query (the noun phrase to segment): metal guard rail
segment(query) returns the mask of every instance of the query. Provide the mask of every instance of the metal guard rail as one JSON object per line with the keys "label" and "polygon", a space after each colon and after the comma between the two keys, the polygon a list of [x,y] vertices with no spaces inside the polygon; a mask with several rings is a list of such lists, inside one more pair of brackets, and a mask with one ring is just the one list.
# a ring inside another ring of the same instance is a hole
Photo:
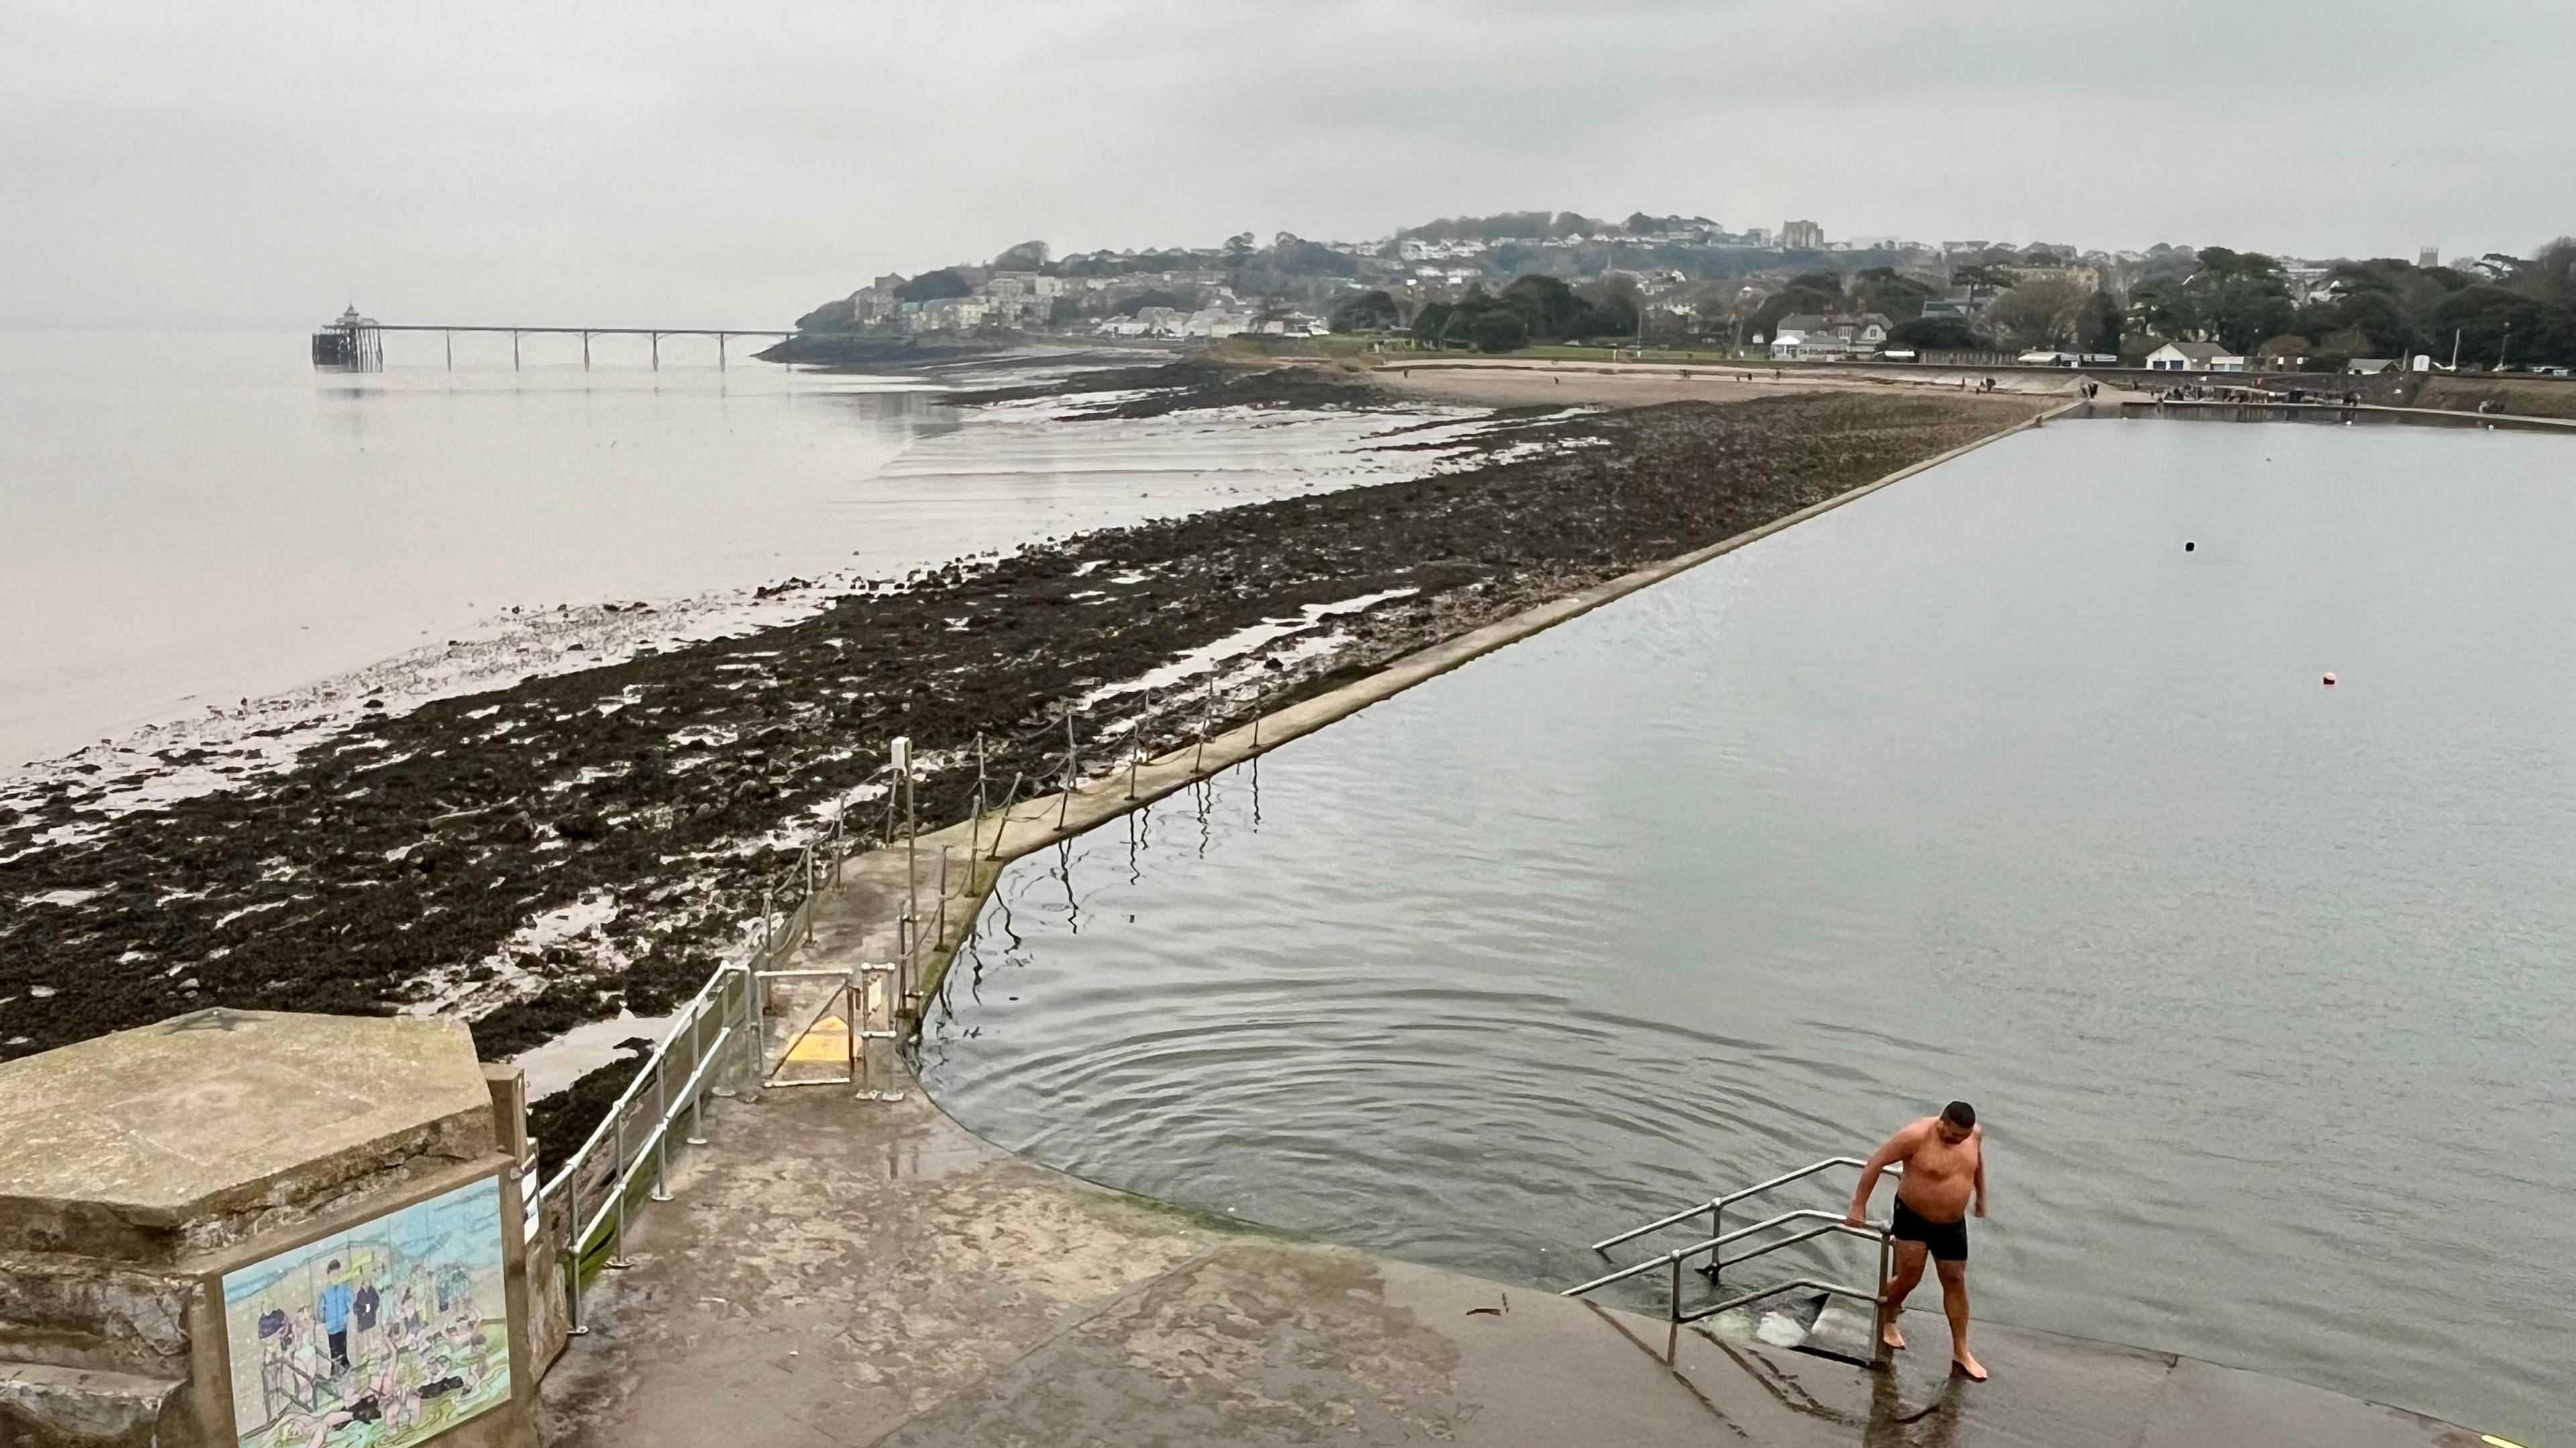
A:
{"label": "metal guard rail", "polygon": [[[1886,1238],[1888,1227],[1884,1224],[1853,1225],[1842,1214],[1816,1209],[1797,1209],[1670,1251],[1564,1290],[1560,1295],[1577,1297],[1612,1284],[1636,1277],[1661,1267],[1676,1266],[1705,1253],[1709,1253],[1720,1267],[1736,1265],[1805,1240],[1836,1233],[1858,1236],[1877,1242]],[[1761,1246],[1729,1259],[1718,1255],[1726,1245],[1781,1225],[1802,1220],[1825,1224]]]}
{"label": "metal guard rail", "polygon": [[[1757,1184],[1713,1198],[1593,1244],[1591,1249],[1602,1254],[1609,1248],[1681,1223],[1703,1212],[1712,1214],[1712,1236],[1723,1230],[1718,1221],[1725,1208],[1733,1203],[1762,1194],[1838,1166],[1866,1168],[1865,1159],[1844,1156],[1828,1158]],[[1902,1165],[1891,1165],[1885,1169],[1887,1174],[1902,1178]]]}
{"label": "metal guard rail", "polygon": [[[1561,1296],[1580,1296],[1661,1268],[1668,1273],[1667,1318],[1674,1326],[1699,1321],[1767,1297],[1804,1288],[1872,1303],[1872,1364],[1883,1364],[1887,1356],[1883,1341],[1887,1323],[1883,1287],[1892,1273],[1892,1225],[1882,1222],[1854,1225],[1845,1214],[1815,1209],[1795,1209],[1731,1231],[1723,1231],[1723,1214],[1730,1205],[1840,1166],[1866,1168],[1865,1159],[1835,1156],[1694,1205],[1596,1243],[1592,1250],[1606,1255],[1608,1248],[1685,1223],[1705,1212],[1710,1216],[1710,1236],[1562,1291]],[[1810,1276],[1773,1284],[1686,1311],[1682,1306],[1682,1271],[1690,1259],[1704,1255],[1710,1259],[1704,1269],[1714,1286],[1722,1284],[1724,1270],[1797,1244],[1834,1234],[1857,1236],[1878,1244],[1877,1289],[1868,1291]],[[1737,1241],[1801,1221],[1817,1224],[1728,1258],[1723,1249]],[[1902,1166],[1890,1166],[1884,1171],[1902,1177]]]}

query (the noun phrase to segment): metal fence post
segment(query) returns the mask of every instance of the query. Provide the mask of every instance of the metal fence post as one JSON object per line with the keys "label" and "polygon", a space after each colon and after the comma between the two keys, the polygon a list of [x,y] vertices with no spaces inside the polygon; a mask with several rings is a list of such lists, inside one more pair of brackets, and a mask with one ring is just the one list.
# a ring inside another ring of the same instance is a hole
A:
{"label": "metal fence post", "polygon": [[1193,761],[1193,773],[1199,772],[1203,765],[1204,749],[1214,710],[1216,678],[1215,674],[1211,672],[1197,732],[1197,743]]}
{"label": "metal fence post", "polygon": [[980,843],[980,823],[987,806],[986,785],[981,758],[981,737],[979,733],[978,740],[979,761],[973,811],[970,816],[969,859],[974,859]]}
{"label": "metal fence post", "polygon": [[[574,1241],[564,1250],[561,1257],[566,1269],[566,1276],[568,1336],[588,1335],[589,1328],[582,1320],[581,1308],[582,1304],[580,1242]],[[577,1232],[580,1226],[576,1219],[571,1229]]]}
{"label": "metal fence post", "polygon": [[1130,769],[1126,800],[1133,803],[1137,798],[1138,771],[1145,742],[1146,721],[1150,718],[1152,704],[1149,690],[1144,713],[1140,714],[1131,731],[1130,748]]}
{"label": "metal fence post", "polygon": [[611,1270],[623,1270],[632,1265],[625,1256],[626,1222],[628,1208],[629,1166],[626,1150],[626,1115],[622,1105],[615,1117],[613,1190],[615,1194],[615,1223],[610,1254],[606,1264]]}
{"label": "metal fence post", "polygon": [[908,735],[894,739],[891,748],[891,761],[900,771],[898,782],[902,794],[907,888],[904,917],[899,934],[899,941],[909,953],[917,941],[918,916],[917,817],[911,744]]}
{"label": "metal fence post", "polygon": [[945,940],[945,916],[948,899],[948,876],[949,846],[943,845],[941,849],[938,894],[937,921],[932,939],[932,949],[937,950]]}
{"label": "metal fence post", "polygon": [[1004,837],[1011,819],[1011,810],[1016,802],[1017,791],[1022,781],[1022,775],[1016,771],[1007,792],[995,835],[992,840],[986,858],[999,861]]}
{"label": "metal fence post", "polygon": [[[704,1025],[708,1012],[702,1008],[694,1015],[690,1030],[691,1077],[696,1080],[707,1056],[704,1038]],[[702,1080],[700,1087],[692,1092],[689,1101],[692,1125],[684,1143],[691,1146],[704,1146],[706,1142],[703,1129],[703,1106],[705,1091]]]}
{"label": "metal fence post", "polygon": [[650,1196],[654,1202],[670,1201],[666,1176],[668,1129],[671,1118],[669,1101],[668,1058],[666,1054],[657,1059],[654,1069],[655,1097],[655,1149],[654,1176]]}
{"label": "metal fence post", "polygon": [[1078,777],[1078,753],[1072,712],[1069,707],[1064,716],[1067,744],[1067,759],[1063,791],[1060,796],[1059,829],[1064,828],[1069,817],[1070,800]]}
{"label": "metal fence post", "polygon": [[866,1014],[863,975],[854,965],[849,970],[842,987],[849,1028],[845,1052],[845,1075],[851,1083],[860,1083],[860,1069],[862,1057],[862,1034],[866,1027]]}
{"label": "metal fence post", "polygon": [[743,965],[742,1054],[740,1065],[741,1083],[738,1095],[747,1100],[757,1099],[765,1066],[765,994],[754,963],[747,960]]}

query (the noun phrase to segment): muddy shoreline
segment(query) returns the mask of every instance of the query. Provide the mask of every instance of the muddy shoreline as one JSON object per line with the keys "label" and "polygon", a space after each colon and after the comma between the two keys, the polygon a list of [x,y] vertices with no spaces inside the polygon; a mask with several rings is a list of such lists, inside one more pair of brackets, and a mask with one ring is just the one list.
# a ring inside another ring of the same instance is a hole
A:
{"label": "muddy shoreline", "polygon": [[[668,1011],[739,945],[764,893],[793,877],[799,841],[844,805],[856,835],[881,823],[886,741],[908,734],[929,767],[918,792],[925,823],[963,817],[971,806],[978,734],[994,778],[1050,788],[1066,768],[1063,719],[1072,712],[1087,771],[1124,755],[1132,728],[1157,748],[1307,696],[1431,642],[1767,521],[2031,415],[2031,399],[1831,394],[1505,420],[1478,466],[1084,535],[846,596],[805,620],[454,699],[359,725],[307,752],[292,771],[103,822],[60,789],[0,825],[0,1057],[20,1055],[207,1005],[362,1013],[435,1010],[469,1019],[486,1058],[508,1057],[584,1021]],[[1307,368],[1151,376],[1094,409],[1388,405],[1362,378]],[[1217,644],[1212,671],[1179,678],[1173,661]],[[35,838],[65,823],[87,827],[84,841],[34,849]]]}

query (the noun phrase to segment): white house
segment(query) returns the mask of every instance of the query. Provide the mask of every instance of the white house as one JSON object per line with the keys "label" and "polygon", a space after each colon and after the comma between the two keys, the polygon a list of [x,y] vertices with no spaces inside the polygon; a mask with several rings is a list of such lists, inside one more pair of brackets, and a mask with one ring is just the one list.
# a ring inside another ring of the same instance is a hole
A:
{"label": "white house", "polygon": [[1265,320],[1255,320],[1247,330],[1260,334],[1293,337],[1323,336],[1330,329],[1324,320],[1301,311],[1289,311]]}
{"label": "white house", "polygon": [[1217,308],[1205,308],[1191,314],[1182,325],[1182,334],[1187,337],[1215,339],[1236,335],[1250,330],[1252,320],[1249,314]]}
{"label": "white house", "polygon": [[1874,312],[1855,315],[1794,313],[1781,317],[1769,347],[1775,360],[1812,360],[1872,355],[1886,340],[1892,323],[1884,314]]}
{"label": "white house", "polygon": [[1773,336],[1769,349],[1774,360],[1837,360],[1870,355],[1875,349],[1875,343],[1865,343],[1827,331],[1807,332],[1784,327]]}
{"label": "white house", "polygon": [[2217,344],[2206,342],[2169,342],[2147,356],[2146,365],[2149,370],[2168,371],[2243,372],[2247,370],[2247,360],[2244,356],[2230,353]]}

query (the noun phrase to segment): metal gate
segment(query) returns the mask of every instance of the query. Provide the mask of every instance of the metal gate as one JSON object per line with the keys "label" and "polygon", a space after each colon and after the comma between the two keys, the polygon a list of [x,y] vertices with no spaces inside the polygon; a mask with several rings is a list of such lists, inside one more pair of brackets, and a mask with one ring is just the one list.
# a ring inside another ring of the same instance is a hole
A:
{"label": "metal gate", "polygon": [[[859,1099],[900,1100],[893,1056],[899,1042],[900,966],[866,963],[843,969],[786,969],[753,972],[753,1022],[755,1039],[762,1043],[762,1081],[764,1088],[815,1086],[857,1086]],[[773,1052],[770,1046],[771,1023],[784,1016],[795,1021]]]}

